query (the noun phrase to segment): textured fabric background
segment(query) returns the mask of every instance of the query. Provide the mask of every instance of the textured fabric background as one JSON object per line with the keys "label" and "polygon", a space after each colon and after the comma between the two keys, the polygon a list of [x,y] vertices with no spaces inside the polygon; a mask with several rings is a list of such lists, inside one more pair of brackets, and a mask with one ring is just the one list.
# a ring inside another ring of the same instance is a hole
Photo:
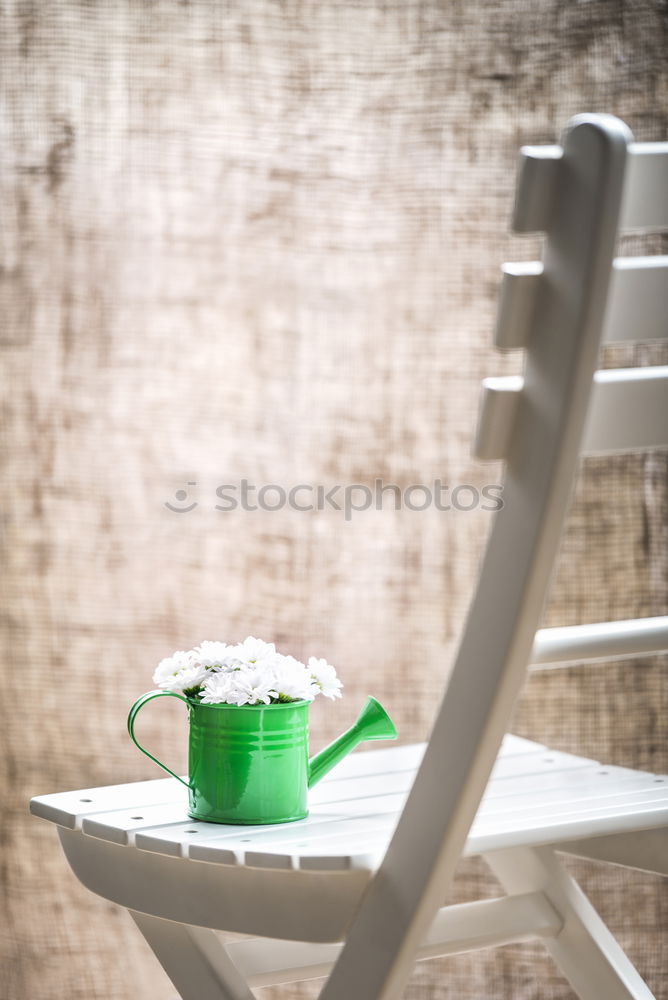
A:
{"label": "textured fabric background", "polygon": [[[491,514],[374,510],[345,519],[339,511],[217,512],[215,487],[223,483],[344,484],[496,483],[498,466],[478,467],[469,459],[479,379],[518,369],[519,358],[495,356],[490,345],[499,264],[536,253],[537,240],[507,237],[518,145],[555,140],[571,113],[606,110],[624,117],[640,140],[668,138],[665,2],[531,0],[214,2],[4,1],[2,9],[3,145],[1,253],[3,385],[3,724],[0,729],[3,823],[0,995],[8,1000],[170,1000],[173,989],[124,912],[85,891],[70,873],[52,828],[26,814],[32,794],[159,776],[125,736],[125,714],[162,656],[206,638],[267,637],[296,655],[323,654],[337,665],[347,690],[342,703],[313,707],[315,748],[349,724],[366,692],[382,697],[406,741],[425,737],[444,685]],[[663,455],[587,462],[577,494],[548,614],[550,624],[667,612],[667,461]],[[515,731],[566,749],[654,769],[667,768],[665,658],[611,666],[579,667],[532,677],[517,713]],[[407,997],[563,1000],[573,995],[540,951],[523,945],[418,966]],[[666,881],[627,871],[573,864],[659,998],[668,998]],[[177,704],[147,710],[142,733],[160,756],[182,766],[186,727]],[[462,899],[498,891],[480,863],[465,864],[453,895]],[[607,364],[667,362],[665,351],[652,347],[609,351]],[[198,507],[180,515],[165,508],[181,488]],[[280,995],[312,997],[313,984]]]}

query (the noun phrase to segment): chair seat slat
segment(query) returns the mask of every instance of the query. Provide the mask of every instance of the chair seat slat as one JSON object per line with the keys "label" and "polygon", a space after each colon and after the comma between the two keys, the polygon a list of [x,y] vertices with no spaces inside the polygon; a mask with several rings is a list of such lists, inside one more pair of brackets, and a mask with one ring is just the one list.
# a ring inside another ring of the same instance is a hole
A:
{"label": "chair seat slat", "polygon": [[[30,809],[33,814],[70,829],[80,829],[84,818],[101,814],[129,810],[140,811],[138,807],[144,808],[174,804],[186,809],[187,792],[180,783],[171,778],[166,778],[36,796],[31,800]],[[318,802],[318,787],[332,786],[337,794],[339,781],[386,773],[414,772],[422,759],[426,743],[418,743],[355,753],[346,758],[311,794],[311,802]],[[504,758],[535,754],[541,749],[539,744],[508,733],[504,739],[501,753]],[[375,802],[383,802],[383,795],[375,795]],[[368,787],[377,787],[368,783]]]}
{"label": "chair seat slat", "polygon": [[[636,818],[650,816],[653,822],[659,809],[668,814],[668,790],[652,775],[596,765],[585,772],[577,769],[562,774],[562,784],[538,792],[534,789],[523,796],[516,795],[504,798],[485,797],[474,823],[467,853],[475,853],[475,843],[485,840],[487,850],[496,836],[506,843],[509,837],[542,836],[556,826],[566,838],[565,828],[572,828],[572,835],[584,825],[605,821],[612,815],[623,815],[625,824]],[[232,853],[236,862],[254,867],[338,870],[367,864],[373,866],[382,857],[399,815],[398,809],[394,814],[350,820],[344,817],[316,823],[305,822],[298,831],[276,828],[240,833],[236,831],[217,842],[210,842],[204,846],[192,840],[187,857],[227,864]]]}
{"label": "chair seat slat", "polygon": [[92,814],[159,805],[167,803],[177,803],[185,807],[187,800],[187,792],[181,784],[172,778],[167,778],[103,787],[96,787],[70,792],[53,793],[33,798],[30,803],[31,813],[70,829],[80,829],[85,816]]}
{"label": "chair seat slat", "polygon": [[[395,804],[401,804],[410,789],[416,768],[409,771],[404,770],[380,775],[369,775],[341,780],[324,780],[310,793],[309,802],[313,824],[321,822],[321,816],[327,819],[379,815],[387,808],[387,799],[392,796]],[[146,846],[146,840],[138,838],[159,828],[167,828],[176,823],[184,823],[197,833],[210,824],[188,823],[186,799],[158,804],[142,804],[131,798],[133,805],[120,810],[98,813],[93,811],[82,819],[81,828],[85,834],[120,844],[128,844],[136,840],[139,846]],[[581,759],[573,755],[547,751],[538,744],[534,753],[499,755],[492,776],[499,780],[510,780],[519,775],[534,774],[540,776],[556,770],[565,770],[581,766]],[[220,832],[220,836],[237,835],[238,827],[215,824],[212,829]],[[266,834],[267,826],[246,827],[244,836]],[[178,853],[170,849],[167,853]]]}
{"label": "chair seat slat", "polygon": [[[187,818],[185,798],[177,794],[171,802],[157,801],[178,784],[168,779],[113,787],[107,797],[100,788],[90,805],[126,802],[125,808],[91,813],[80,822],[83,834],[133,849],[218,864],[273,869],[327,871],[344,871],[360,867],[374,868],[380,861],[400,815],[425,746],[421,744],[350,756],[365,768],[364,757],[382,753],[385,777],[393,756],[399,769],[391,785],[402,790],[389,794],[374,794],[374,775],[367,773],[337,781],[330,775],[319,786],[346,787],[354,793],[351,798],[335,802],[313,802],[307,819],[284,825],[241,826],[210,824]],[[601,764],[575,755],[562,753],[516,737],[506,737],[470,834],[467,855],[528,837],[538,841],[555,828],[563,839],[579,836],[583,829],[603,824],[619,813],[624,825],[655,822],[658,810],[668,811],[668,781],[651,774]],[[360,796],[355,784],[366,781],[371,794]],[[55,806],[50,817],[55,822],[64,810]],[[63,804],[81,793],[61,793]],[[408,773],[404,766],[410,757],[414,763]]]}
{"label": "chair seat slat", "polygon": [[[554,828],[559,828],[560,837],[577,836],[577,829],[607,822],[611,816],[622,815],[624,826],[636,822],[639,828],[646,818],[653,824],[659,812],[668,817],[668,789],[652,775],[611,768],[603,769],[598,765],[585,772],[575,769],[562,775],[562,783],[546,791],[531,790],[526,795],[484,799],[472,828],[467,854],[477,853],[476,845],[484,841],[486,850],[491,849],[496,837],[504,846],[511,839],[524,842],[528,833],[530,839],[543,838]],[[211,842],[203,848],[194,842],[190,845],[190,857],[220,862],[232,848],[250,867],[295,868],[330,870],[345,869],[366,864],[372,867],[383,855],[399,814],[398,810],[395,815],[386,815],[354,822],[338,819],[310,826],[306,824],[298,835],[276,830],[254,833],[242,839],[238,834],[217,844]]]}

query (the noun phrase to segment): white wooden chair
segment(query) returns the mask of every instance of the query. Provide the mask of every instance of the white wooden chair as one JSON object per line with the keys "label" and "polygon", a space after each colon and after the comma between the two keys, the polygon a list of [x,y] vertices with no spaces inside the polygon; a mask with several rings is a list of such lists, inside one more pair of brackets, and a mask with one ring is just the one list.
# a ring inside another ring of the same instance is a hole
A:
{"label": "white wooden chair", "polygon": [[[525,377],[487,380],[476,446],[481,458],[505,458],[504,508],[497,514],[459,652],[429,743],[353,754],[312,792],[310,818],[291,825],[251,828],[209,825],[187,819],[183,787],[171,779],[40,796],[31,802],[32,812],[57,824],[62,845],[75,874],[93,891],[128,908],[181,995],[190,1000],[249,1000],[251,987],[325,976],[322,1000],[385,1000],[400,997],[415,960],[540,936],[578,995],[592,1000],[651,997],[648,989],[554,852],[565,851],[668,874],[668,781],[663,777],[600,764],[504,734],[529,664],[645,654],[668,648],[668,618],[537,631],[581,448],[598,452],[661,445],[668,439],[668,368],[647,368],[596,372],[599,343],[605,341],[653,339],[668,336],[668,256],[613,260],[618,228],[668,227],[668,144],[635,144],[625,124],[609,116],[580,116],[569,124],[561,146],[523,148],[514,229],[546,232],[543,262],[506,265],[496,339],[498,347],[526,348]],[[441,908],[457,861],[482,853],[508,893],[503,897]],[[257,935],[222,946],[214,929]]]}

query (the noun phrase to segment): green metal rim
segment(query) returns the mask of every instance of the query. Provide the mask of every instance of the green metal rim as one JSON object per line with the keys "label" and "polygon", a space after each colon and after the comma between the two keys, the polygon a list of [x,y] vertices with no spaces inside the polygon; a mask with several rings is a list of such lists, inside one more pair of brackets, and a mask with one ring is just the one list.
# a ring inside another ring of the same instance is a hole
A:
{"label": "green metal rim", "polygon": [[252,705],[236,705],[225,703],[211,704],[198,701],[188,696],[185,697],[189,704],[203,709],[250,710],[291,709],[312,704],[312,701],[304,700],[266,704]]}
{"label": "green metal rim", "polygon": [[189,818],[202,822],[207,822],[213,825],[253,826],[262,825],[277,825],[295,822],[307,818],[309,814],[308,811],[286,818],[274,819],[268,821],[262,818],[258,819],[242,820],[235,818],[213,819],[209,817],[198,815],[197,813],[188,811]]}

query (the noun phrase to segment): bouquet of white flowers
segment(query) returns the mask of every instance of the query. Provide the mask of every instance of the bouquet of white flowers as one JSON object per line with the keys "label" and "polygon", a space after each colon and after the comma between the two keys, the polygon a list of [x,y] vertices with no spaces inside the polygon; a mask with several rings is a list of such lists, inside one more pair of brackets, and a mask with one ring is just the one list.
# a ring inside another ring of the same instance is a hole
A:
{"label": "bouquet of white flowers", "polygon": [[330,699],[341,697],[342,684],[337,677],[335,668],[324,659],[311,656],[306,665],[289,655],[282,654],[276,651],[275,645],[249,636],[239,644],[229,645],[221,641],[204,641],[189,651],[178,651],[160,662],[153,675],[153,681],[161,689],[180,693],[204,704],[252,705],[282,703],[305,700],[312,701],[319,693]]}

